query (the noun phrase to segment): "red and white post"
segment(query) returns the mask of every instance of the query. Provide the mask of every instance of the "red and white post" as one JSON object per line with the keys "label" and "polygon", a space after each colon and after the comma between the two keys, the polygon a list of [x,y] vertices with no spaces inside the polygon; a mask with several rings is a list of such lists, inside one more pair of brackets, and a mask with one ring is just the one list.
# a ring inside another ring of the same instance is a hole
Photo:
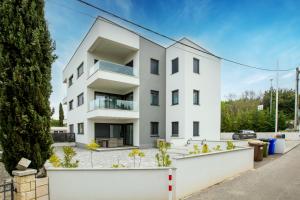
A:
{"label": "red and white post", "polygon": [[169,169],[168,182],[169,180],[168,191],[169,191],[168,196],[168,200],[172,200],[173,198],[173,189],[172,185],[173,181],[172,169]]}

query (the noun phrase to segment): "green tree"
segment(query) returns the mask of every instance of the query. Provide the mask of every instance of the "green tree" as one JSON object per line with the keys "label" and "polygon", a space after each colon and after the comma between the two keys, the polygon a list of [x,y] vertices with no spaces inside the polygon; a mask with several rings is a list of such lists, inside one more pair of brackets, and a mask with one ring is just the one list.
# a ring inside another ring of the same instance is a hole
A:
{"label": "green tree", "polygon": [[0,106],[0,141],[3,148],[3,160],[6,170],[11,173],[20,159],[26,157],[32,161],[30,167],[38,169],[42,167],[51,154],[51,148],[52,140],[50,134],[50,120],[51,112],[49,100],[51,92],[51,65],[56,58],[53,54],[54,48],[44,16],[44,0],[2,0],[0,4]]}
{"label": "green tree", "polygon": [[63,126],[64,124],[63,123],[64,117],[64,113],[63,108],[61,102],[59,105],[59,126]]}

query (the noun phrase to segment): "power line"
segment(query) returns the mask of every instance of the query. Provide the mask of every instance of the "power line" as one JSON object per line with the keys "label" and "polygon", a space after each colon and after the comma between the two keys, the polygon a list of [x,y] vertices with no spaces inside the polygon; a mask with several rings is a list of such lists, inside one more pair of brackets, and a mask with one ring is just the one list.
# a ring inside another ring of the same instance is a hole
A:
{"label": "power line", "polygon": [[212,56],[234,64],[255,69],[267,71],[289,71],[294,70],[294,68],[286,69],[271,69],[253,66],[246,64],[233,60],[219,56],[213,54],[207,51],[204,51],[200,49],[194,47],[179,41],[168,36],[160,33],[149,28],[143,26],[132,21],[128,20],[113,13],[103,9],[88,2],[81,0],[75,0],[85,5],[93,8],[97,10],[112,16],[140,28],[155,34],[165,38],[174,42],[188,47],[201,52]]}
{"label": "power line", "polygon": [[[229,62],[245,67],[266,71],[273,71],[271,72],[278,71],[289,71],[294,70],[293,68],[287,69],[280,69],[276,70],[265,68],[258,67],[245,64],[229,59],[217,56],[207,51],[202,50],[189,45],[176,40],[168,36],[166,36],[162,34],[140,25],[118,16],[114,14],[102,9],[95,6],[87,2],[80,0],[76,0],[80,2],[92,7],[105,13],[129,23],[148,31],[175,42],[193,49],[209,55],[223,60]],[[77,10],[64,4],[63,4],[56,2],[56,4],[78,13],[82,14],[94,19],[99,20],[98,17],[93,16],[84,12]],[[209,58],[200,54],[178,47],[174,46],[175,48],[180,49],[187,52],[209,59]],[[109,20],[102,16],[99,16],[104,19],[108,22],[112,24],[114,24]],[[136,33],[136,34],[140,35],[137,33]]]}

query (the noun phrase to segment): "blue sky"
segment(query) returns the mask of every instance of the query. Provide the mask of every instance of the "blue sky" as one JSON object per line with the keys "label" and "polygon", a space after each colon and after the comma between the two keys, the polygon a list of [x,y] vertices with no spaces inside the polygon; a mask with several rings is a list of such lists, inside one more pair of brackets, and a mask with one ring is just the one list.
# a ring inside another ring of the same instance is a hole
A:
{"label": "blue sky", "polygon": [[[238,0],[181,0],[150,0],[86,0],[114,13],[179,40],[183,36],[191,39],[207,49],[220,56],[232,59],[251,65],[267,68],[275,68],[278,59],[280,68],[294,68],[300,65],[300,16],[299,11],[300,1],[284,0],[279,1],[275,0],[254,1]],[[50,100],[53,107],[58,111],[58,105],[66,94],[66,90],[62,82],[62,70],[92,24],[94,19],[78,12],[84,12],[91,16],[104,15],[73,0],[46,0],[46,17],[51,35],[56,44],[56,53],[58,57],[52,68],[52,80],[53,92]],[[222,75],[221,86],[222,98],[225,99],[228,94],[233,93],[239,95],[246,90],[253,90],[259,93],[270,87],[269,79],[275,77],[275,73],[244,68],[227,62],[222,62]],[[280,72],[279,87],[284,88],[293,88],[295,84],[294,72]],[[130,26],[128,26],[149,38],[166,45],[171,42]],[[115,18],[109,19],[118,22]]]}

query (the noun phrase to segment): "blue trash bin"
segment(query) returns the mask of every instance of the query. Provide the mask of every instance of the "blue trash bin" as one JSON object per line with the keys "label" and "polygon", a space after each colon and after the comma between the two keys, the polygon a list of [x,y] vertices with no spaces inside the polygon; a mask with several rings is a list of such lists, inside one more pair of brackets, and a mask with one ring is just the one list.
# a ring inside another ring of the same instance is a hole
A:
{"label": "blue trash bin", "polygon": [[269,141],[269,150],[268,151],[269,155],[273,155],[275,152],[275,147],[276,139],[274,138],[270,138]]}

